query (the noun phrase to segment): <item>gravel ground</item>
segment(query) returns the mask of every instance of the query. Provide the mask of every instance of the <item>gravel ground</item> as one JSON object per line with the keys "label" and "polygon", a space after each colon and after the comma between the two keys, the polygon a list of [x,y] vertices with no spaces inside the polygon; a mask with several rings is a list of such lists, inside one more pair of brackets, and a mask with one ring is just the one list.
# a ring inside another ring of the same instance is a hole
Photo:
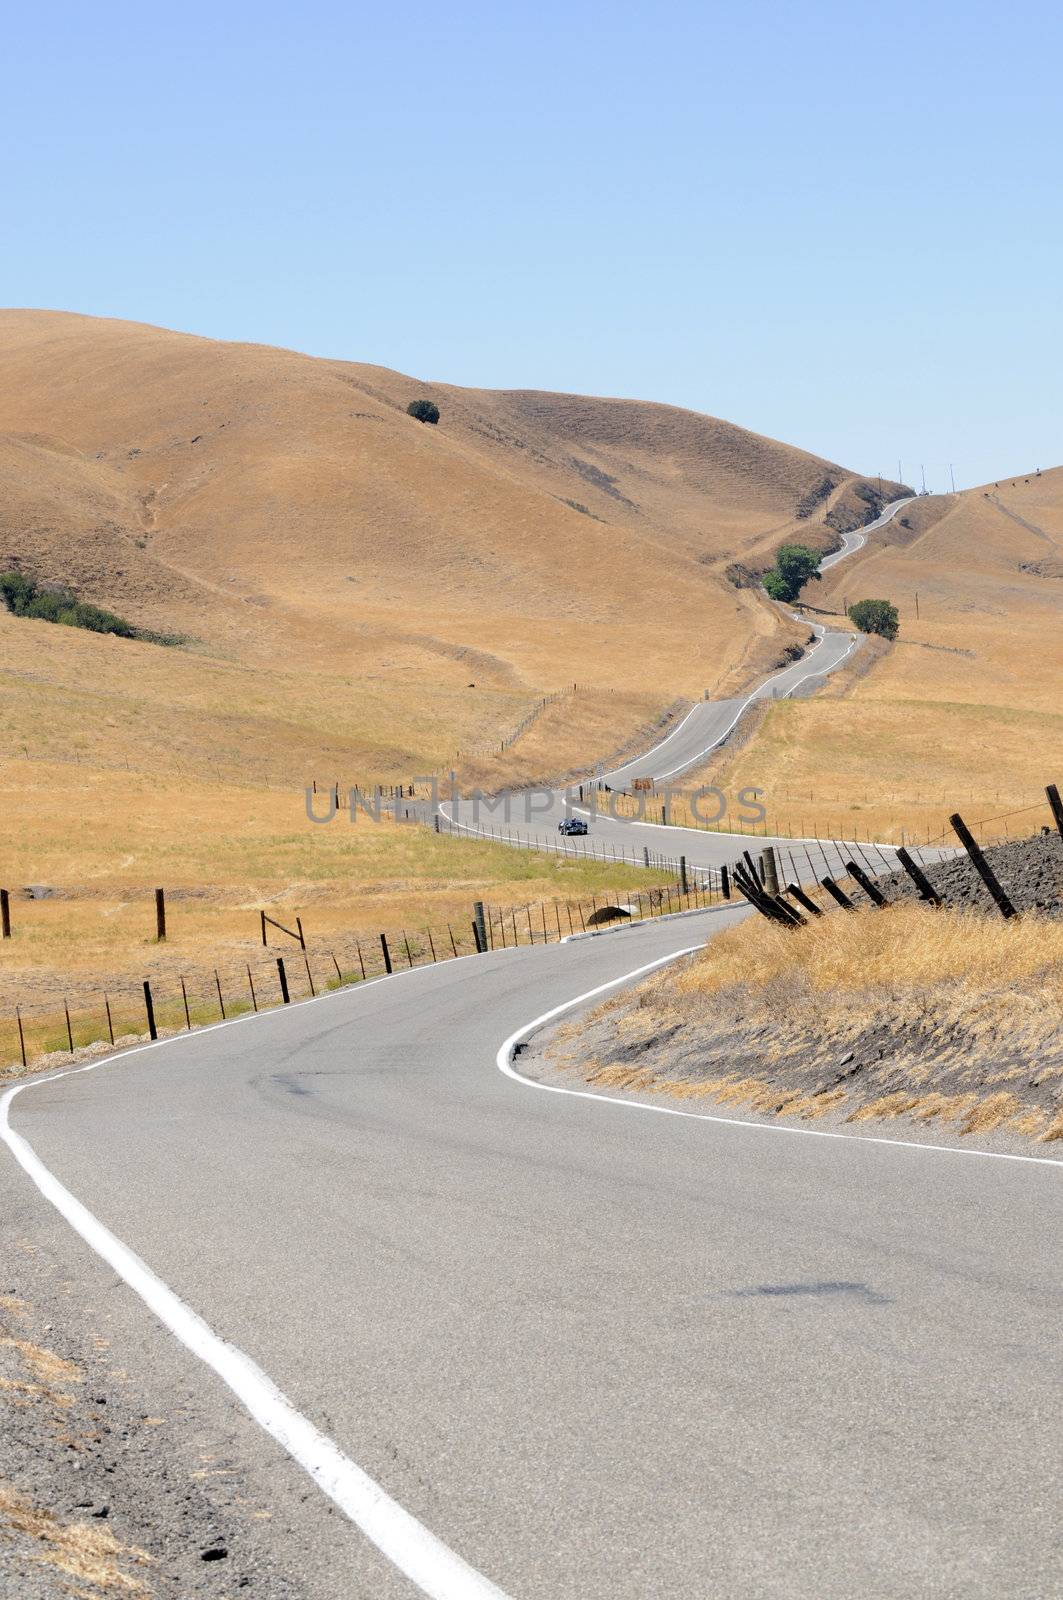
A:
{"label": "gravel ground", "polygon": [[[1063,917],[1063,839],[1056,831],[991,847],[985,850],[985,856],[1002,887],[1018,911],[1034,912],[1057,919]],[[994,901],[968,857],[964,854],[926,867],[926,874],[947,905],[999,915]],[[918,890],[905,873],[901,871],[878,879],[878,886],[889,900],[919,899]]]}
{"label": "gravel ground", "polygon": [[[56,1229],[57,1251],[31,1243],[14,1228],[7,1232],[0,1281],[0,1598],[13,1600],[225,1600],[258,1595],[264,1600],[321,1600],[335,1591],[322,1582],[323,1553],[347,1528],[299,1471],[282,1457],[264,1472],[250,1461],[246,1425],[210,1390],[189,1381],[168,1334],[148,1323],[143,1343],[128,1338],[129,1294],[101,1264],[78,1257],[79,1242]],[[307,1499],[320,1515],[306,1516]]]}

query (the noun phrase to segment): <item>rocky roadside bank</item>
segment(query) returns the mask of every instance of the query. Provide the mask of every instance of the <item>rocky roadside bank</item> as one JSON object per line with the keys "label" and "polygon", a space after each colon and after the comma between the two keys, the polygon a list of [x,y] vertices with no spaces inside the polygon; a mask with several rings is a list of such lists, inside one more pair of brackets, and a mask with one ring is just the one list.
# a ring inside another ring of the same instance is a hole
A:
{"label": "rocky roadside bank", "polygon": [[[940,913],[925,906],[903,872],[877,880],[893,909],[876,910],[854,885],[850,893],[862,906],[855,915],[819,896],[827,915],[791,933],[752,917],[682,969],[670,968],[534,1042],[519,1062],[522,1073],[606,1092],[691,1103],[691,1109],[872,1132],[894,1122],[893,1133],[1063,1158],[1063,954],[1055,924],[1063,918],[1063,839],[1053,833],[992,848],[986,855],[1021,916],[1007,924],[966,856],[929,866],[927,873],[949,909]],[[814,940],[828,945],[829,982],[803,958]],[[977,976],[965,970],[967,947]],[[710,969],[717,948],[728,956]]]}

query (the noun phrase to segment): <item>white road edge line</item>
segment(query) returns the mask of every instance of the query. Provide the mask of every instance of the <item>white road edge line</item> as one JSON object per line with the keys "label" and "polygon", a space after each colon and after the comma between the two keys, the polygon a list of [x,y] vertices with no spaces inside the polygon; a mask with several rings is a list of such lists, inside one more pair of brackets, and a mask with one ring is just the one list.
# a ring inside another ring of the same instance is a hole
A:
{"label": "white road edge line", "polygon": [[627,1108],[767,1133],[841,1140],[853,1146],[873,1145],[1045,1166],[1063,1170],[1063,1160],[934,1144],[744,1120],[682,1110],[678,1108],[545,1083],[520,1074],[513,1065],[514,1047],[525,1041],[541,1027],[569,1011],[613,989],[705,947],[698,943],[639,967],[564,1002],[517,1029],[500,1046],[496,1056],[496,1065],[503,1074],[525,1087]]}
{"label": "white road edge line", "polygon": [[[431,1600],[511,1600],[503,1590],[469,1564],[387,1494],[383,1488],[300,1413],[249,1355],[222,1338],[127,1246],[105,1227],[48,1169],[25,1139],[10,1126],[9,1106],[22,1090],[206,1032],[255,1020],[254,1015],[177,1036],[12,1086],[0,1099],[0,1137],[37,1188],[82,1239],[131,1288],[180,1343],[221,1378],[255,1422],[291,1456],[371,1543]],[[312,1005],[351,989],[335,991],[297,1004]],[[284,1016],[286,1008],[256,1014],[262,1017]]]}

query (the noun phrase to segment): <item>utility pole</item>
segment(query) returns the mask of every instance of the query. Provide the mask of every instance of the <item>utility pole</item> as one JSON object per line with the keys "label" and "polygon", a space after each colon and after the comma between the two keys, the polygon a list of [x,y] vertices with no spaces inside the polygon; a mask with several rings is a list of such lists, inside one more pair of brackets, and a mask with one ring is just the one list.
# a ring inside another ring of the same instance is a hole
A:
{"label": "utility pole", "polygon": [[917,621],[920,615],[919,606],[919,599],[918,590],[915,593],[915,606]]}
{"label": "utility pole", "polygon": [[921,482],[922,484],[921,493],[925,495],[926,493],[925,472],[925,468],[921,463]]}
{"label": "utility pole", "polygon": [[902,465],[900,458],[898,460],[898,483],[903,484]]}
{"label": "utility pole", "polygon": [[949,467],[951,487],[953,493],[955,493],[955,486],[953,466],[951,462]]}

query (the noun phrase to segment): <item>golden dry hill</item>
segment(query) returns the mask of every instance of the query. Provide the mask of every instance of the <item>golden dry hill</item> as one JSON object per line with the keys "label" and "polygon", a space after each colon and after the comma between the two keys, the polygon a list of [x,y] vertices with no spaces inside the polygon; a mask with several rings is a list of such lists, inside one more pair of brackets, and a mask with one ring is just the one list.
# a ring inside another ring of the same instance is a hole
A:
{"label": "golden dry hill", "polygon": [[[461,390],[374,368],[259,346],[229,344],[134,324],[49,312],[0,312],[0,560],[59,582],[147,627],[188,635],[199,656],[272,671],[321,673],[324,699],[339,678],[382,708],[388,736],[370,713],[361,739],[365,760],[386,777],[506,728],[544,690],[586,681],[664,705],[756,669],[756,644],[778,626],[754,595],[727,583],[722,569],[769,547],[792,528],[799,503],[828,479],[844,495],[853,477],[837,466],[710,418],[659,405],[538,393]],[[426,395],[440,404],[442,423],[427,427],[404,414],[409,400]],[[616,723],[638,723],[627,706]]]}
{"label": "golden dry hill", "polygon": [[[474,391],[427,383],[382,369],[60,312],[0,311],[0,565],[73,590],[145,630],[185,636],[180,649],[0,614],[0,795],[6,823],[0,882],[13,891],[15,937],[0,950],[0,1056],[10,1055],[14,1003],[50,1027],[66,998],[136,992],[147,970],[173,987],[180,973],[206,986],[258,959],[257,907],[304,917],[313,949],[348,949],[352,935],[453,920],[461,936],[474,897],[502,905],[575,898],[601,887],[605,868],[551,861],[407,828],[312,827],[303,816],[304,782],[388,783],[457,763],[465,774],[525,780],[609,758],[624,742],[648,738],[670,703],[747,681],[772,660],[788,627],[756,591],[728,581],[727,567],[755,562],[796,527],[827,539],[824,515],[860,512],[859,480],[836,465],[716,420],[666,406],[542,393]],[[169,942],[152,946],[153,886],[169,893]],[[502,755],[499,744],[548,693],[566,691]],[[439,426],[421,425],[405,409],[422,396],[439,404]]]}
{"label": "golden dry hill", "polygon": [[1063,467],[988,483],[963,493],[919,499],[894,523],[872,535],[868,548],[804,592],[814,606],[838,613],[859,598],[885,598],[899,606],[902,627],[896,644],[875,641],[815,699],[772,706],[750,743],[721,764],[727,783],[758,782],[766,789],[775,813],[805,827],[825,823],[835,832],[865,826],[885,837],[899,837],[900,826],[937,835],[955,808],[972,818],[995,819],[985,837],[1012,836],[1049,819],[1039,810],[1011,815],[1042,800],[1045,782],[1063,782]]}

